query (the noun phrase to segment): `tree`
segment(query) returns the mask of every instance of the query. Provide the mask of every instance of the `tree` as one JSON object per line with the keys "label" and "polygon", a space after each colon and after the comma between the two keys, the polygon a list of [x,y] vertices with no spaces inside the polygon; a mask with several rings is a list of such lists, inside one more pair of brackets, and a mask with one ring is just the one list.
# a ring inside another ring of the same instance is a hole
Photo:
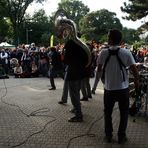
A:
{"label": "tree", "polygon": [[113,28],[117,28],[121,30],[122,28],[122,24],[121,24],[119,19],[116,16],[116,14],[105,9],[101,9],[103,10],[96,11],[89,13],[84,17],[80,20],[80,31],[82,32],[83,36],[86,40],[95,40],[99,41],[101,40],[103,41],[107,38],[105,37],[108,32],[108,30]]}
{"label": "tree", "polygon": [[67,12],[69,19],[73,20],[77,25],[77,26],[79,30],[79,20],[83,17],[89,12],[89,8],[82,3],[81,1],[77,0],[61,0],[61,3],[58,4],[58,9],[63,9]]}
{"label": "tree", "polygon": [[7,15],[6,8],[5,10],[6,4],[6,0],[1,0],[0,3],[0,18],[6,17]]}
{"label": "tree", "polygon": [[3,6],[4,10],[6,10],[7,13],[7,17],[9,17],[11,21],[14,34],[14,43],[17,44],[19,43],[19,39],[20,29],[21,26],[24,21],[24,17],[26,10],[28,7],[33,1],[38,2],[40,3],[44,1],[45,0],[1,0],[5,2],[5,5]]}
{"label": "tree", "polygon": [[125,27],[122,29],[123,38],[123,42],[130,44],[132,44],[136,41],[139,41],[140,40],[139,35],[135,29],[129,29]]}
{"label": "tree", "polygon": [[6,9],[3,8],[6,6],[6,0],[1,0],[0,3],[0,42],[4,41],[4,39],[5,41],[9,31],[9,24],[7,22],[8,19],[5,17],[7,16]]}
{"label": "tree", "polygon": [[39,45],[49,45],[49,40],[50,36],[53,32],[53,23],[51,21],[50,17],[49,17],[46,15],[44,10],[42,9],[38,10],[38,11],[34,13],[32,17],[28,15],[25,16],[25,21],[21,28],[22,28],[20,35],[20,42],[22,43],[26,43],[31,44],[29,43],[34,42]]}
{"label": "tree", "polygon": [[148,34],[145,39],[145,44],[147,44],[148,46]]}
{"label": "tree", "polygon": [[5,40],[6,40],[7,34],[8,36],[9,26],[7,22],[6,19],[2,18],[0,18],[0,27],[1,25],[0,30],[0,43]]}
{"label": "tree", "polygon": [[[125,12],[126,13],[130,15],[123,17],[125,19],[134,21],[139,20],[143,18],[147,17],[148,13],[148,0],[129,0],[129,1],[128,5],[125,1],[124,4],[124,5],[125,6],[121,7],[121,11]],[[148,22],[144,21],[145,26],[144,24],[144,26],[147,31],[148,29]]]}

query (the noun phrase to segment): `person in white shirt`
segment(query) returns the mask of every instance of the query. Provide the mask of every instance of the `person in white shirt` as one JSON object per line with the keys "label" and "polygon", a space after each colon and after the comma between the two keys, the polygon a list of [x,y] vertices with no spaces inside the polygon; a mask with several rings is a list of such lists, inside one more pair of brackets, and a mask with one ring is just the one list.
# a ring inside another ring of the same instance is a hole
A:
{"label": "person in white shirt", "polygon": [[22,67],[18,62],[15,68],[14,66],[14,74],[15,78],[22,78],[23,76],[23,72]]}
{"label": "person in white shirt", "polygon": [[[125,142],[127,140],[126,135],[126,130],[128,122],[129,101],[129,88],[128,75],[126,70],[127,66],[132,72],[134,76],[134,81],[136,89],[138,89],[139,85],[139,78],[138,71],[136,67],[135,61],[130,51],[126,49],[118,47],[122,39],[122,35],[120,31],[116,29],[113,29],[109,31],[108,38],[108,42],[109,48],[102,49],[99,55],[98,60],[98,72],[103,72],[102,77],[104,74],[104,108],[105,128],[105,133],[107,142],[111,142],[112,140],[113,125],[112,124],[112,115],[113,109],[115,102],[118,102],[120,114],[120,121],[118,131],[118,143],[121,144]],[[110,57],[106,65],[106,60],[108,57],[110,55]],[[117,53],[114,55],[109,53]],[[120,58],[120,63],[119,61]]]}

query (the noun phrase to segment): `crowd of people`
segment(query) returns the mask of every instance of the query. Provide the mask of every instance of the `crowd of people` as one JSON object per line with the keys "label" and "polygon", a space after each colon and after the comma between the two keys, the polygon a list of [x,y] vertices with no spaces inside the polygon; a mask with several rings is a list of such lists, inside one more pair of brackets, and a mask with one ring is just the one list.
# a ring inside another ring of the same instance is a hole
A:
{"label": "crowd of people", "polygon": [[[52,62],[55,66],[56,63],[53,63],[54,60],[51,59],[55,56],[51,56],[53,52],[52,49],[54,48],[46,47],[48,48],[43,47],[39,47],[35,46],[35,43],[33,43],[29,46],[23,45],[25,44],[20,45],[14,49],[2,47],[0,47],[0,77],[9,78],[9,75],[14,75],[14,76],[23,78],[28,77],[37,77],[41,75],[46,77],[47,76],[48,78],[50,71]],[[92,57],[92,61],[90,69],[90,77],[94,77],[96,72],[96,62],[98,55],[102,48],[107,47],[106,43],[102,44],[92,41],[89,45],[91,51]],[[128,48],[132,53],[136,63],[144,63],[144,58],[148,57],[148,51],[147,47],[142,47],[138,49],[138,50],[132,47]],[[55,59],[61,64],[58,65],[61,71],[61,72],[65,73],[65,68],[66,66],[63,61],[64,59],[64,52],[63,45],[58,45],[54,47],[57,54],[58,52],[60,60],[59,58]],[[95,93],[95,87],[94,89],[93,93]]]}

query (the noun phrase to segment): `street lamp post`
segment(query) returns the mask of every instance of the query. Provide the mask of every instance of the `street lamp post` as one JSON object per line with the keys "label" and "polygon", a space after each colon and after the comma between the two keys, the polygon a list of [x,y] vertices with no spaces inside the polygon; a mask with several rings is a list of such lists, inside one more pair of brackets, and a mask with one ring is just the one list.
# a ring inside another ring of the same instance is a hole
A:
{"label": "street lamp post", "polygon": [[28,29],[27,27],[26,32],[26,44],[30,43],[28,42],[29,38],[29,32],[33,31],[31,30],[33,29]]}

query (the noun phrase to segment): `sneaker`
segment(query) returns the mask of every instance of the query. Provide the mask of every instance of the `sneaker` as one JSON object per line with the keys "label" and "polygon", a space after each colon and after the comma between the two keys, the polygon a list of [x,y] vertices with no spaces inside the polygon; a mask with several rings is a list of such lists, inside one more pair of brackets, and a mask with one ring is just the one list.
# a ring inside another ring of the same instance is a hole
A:
{"label": "sneaker", "polygon": [[125,136],[121,137],[118,137],[118,144],[123,144],[127,141],[127,137]]}
{"label": "sneaker", "polygon": [[55,89],[57,88],[53,87],[48,90],[57,90]]}
{"label": "sneaker", "polygon": [[67,121],[70,122],[83,122],[83,119],[84,118],[75,116],[71,118]]}
{"label": "sneaker", "polygon": [[88,101],[88,98],[82,97],[84,98],[80,99],[80,101]]}
{"label": "sneaker", "polygon": [[58,102],[58,104],[66,104],[68,102],[65,102],[61,100],[61,101]]}

